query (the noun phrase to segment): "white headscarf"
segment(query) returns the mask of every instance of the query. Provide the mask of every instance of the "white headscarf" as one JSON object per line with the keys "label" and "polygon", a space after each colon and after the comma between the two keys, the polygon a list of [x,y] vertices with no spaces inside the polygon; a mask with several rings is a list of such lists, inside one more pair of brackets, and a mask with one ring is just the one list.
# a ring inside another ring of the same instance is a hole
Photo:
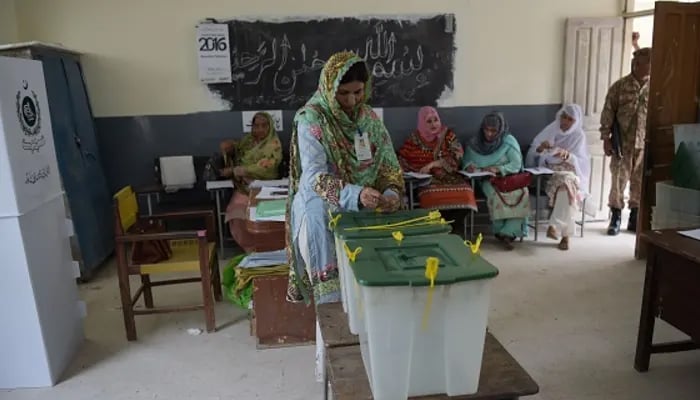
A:
{"label": "white headscarf", "polygon": [[[581,107],[576,104],[565,104],[558,112],[554,121],[541,131],[534,139],[528,151],[526,159],[526,166],[531,167],[536,167],[544,164],[545,157],[540,157],[536,150],[542,142],[547,141],[555,148],[565,149],[571,154],[568,162],[574,165],[576,174],[580,181],[580,192],[586,196],[588,195],[589,180],[590,174],[590,156],[587,146],[585,133],[582,128],[583,124],[583,113]],[[565,132],[560,129],[560,122],[562,114],[566,114],[575,120],[571,127]]]}

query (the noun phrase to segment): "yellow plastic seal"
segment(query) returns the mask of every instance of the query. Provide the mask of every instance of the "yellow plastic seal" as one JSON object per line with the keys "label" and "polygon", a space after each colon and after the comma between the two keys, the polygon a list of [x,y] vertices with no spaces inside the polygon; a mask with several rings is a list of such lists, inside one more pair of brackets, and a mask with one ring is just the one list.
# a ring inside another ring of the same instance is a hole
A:
{"label": "yellow plastic seal", "polygon": [[393,233],[392,231],[392,236],[398,243],[398,245],[401,245],[402,240],[403,242],[404,237],[403,233],[400,231],[394,231]]}
{"label": "yellow plastic seal", "polygon": [[439,268],[439,259],[435,257],[428,257],[426,260],[425,273],[425,277],[430,281],[430,285],[428,289],[428,295],[423,315],[422,324],[422,328],[423,330],[427,329],[429,320],[430,312],[432,304],[432,300],[435,284],[435,280],[437,276]]}
{"label": "yellow plastic seal", "polygon": [[482,242],[483,238],[483,234],[479,233],[475,242],[473,244],[471,241],[467,240],[463,243],[470,248],[472,254],[477,255],[475,254],[479,254],[480,250],[480,246]]}
{"label": "yellow plastic seal", "polygon": [[354,250],[350,250],[349,246],[345,242],[343,245],[345,251],[348,258],[351,262],[355,262],[355,261],[357,257],[361,252],[362,251],[362,247],[358,247]]}

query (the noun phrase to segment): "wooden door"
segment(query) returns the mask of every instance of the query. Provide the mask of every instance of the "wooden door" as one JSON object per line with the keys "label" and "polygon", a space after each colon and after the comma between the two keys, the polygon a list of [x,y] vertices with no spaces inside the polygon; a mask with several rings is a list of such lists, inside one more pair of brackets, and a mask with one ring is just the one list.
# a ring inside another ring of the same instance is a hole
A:
{"label": "wooden door", "polygon": [[600,118],[608,89],[622,74],[623,18],[610,17],[612,18],[575,18],[567,20],[566,31],[564,83],[563,99],[565,103],[575,103],[580,105],[584,114],[583,128],[586,132],[588,145],[591,156],[590,199],[596,204],[597,218],[607,218],[607,199],[610,187],[609,158],[605,156],[599,132]]}
{"label": "wooden door", "polygon": [[[640,231],[650,229],[651,207],[655,202],[655,184],[659,181],[671,179],[671,165],[674,155],[673,124],[693,123],[698,120],[700,93],[700,3],[657,2],[654,17],[654,32],[652,49],[652,72],[650,80],[650,94],[648,112],[645,160],[645,171],[640,208]],[[647,252],[638,234],[635,253],[637,258],[643,258]]]}

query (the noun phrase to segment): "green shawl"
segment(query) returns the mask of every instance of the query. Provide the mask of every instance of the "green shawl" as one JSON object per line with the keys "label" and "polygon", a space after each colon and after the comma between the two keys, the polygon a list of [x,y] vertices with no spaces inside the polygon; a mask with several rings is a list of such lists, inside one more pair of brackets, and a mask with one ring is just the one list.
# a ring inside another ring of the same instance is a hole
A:
{"label": "green shawl", "polygon": [[[233,165],[244,167],[249,179],[253,179],[268,180],[277,178],[279,165],[282,160],[282,156],[281,143],[276,132],[273,119],[267,112],[260,112],[255,114],[254,119],[261,116],[267,119],[269,128],[266,136],[261,140],[256,140],[252,133],[246,134],[236,146],[236,158]],[[248,192],[248,183],[243,179],[234,177],[235,187],[246,193]]]}

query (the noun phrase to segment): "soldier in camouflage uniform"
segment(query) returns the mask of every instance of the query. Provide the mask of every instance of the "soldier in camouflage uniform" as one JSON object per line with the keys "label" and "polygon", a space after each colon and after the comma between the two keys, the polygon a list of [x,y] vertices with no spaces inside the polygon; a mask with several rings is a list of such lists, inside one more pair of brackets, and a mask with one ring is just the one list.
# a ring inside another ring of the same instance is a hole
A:
{"label": "soldier in camouflage uniform", "polygon": [[[648,83],[651,64],[651,48],[643,48],[634,52],[632,63],[632,72],[614,83],[609,89],[602,114],[600,131],[606,155],[612,157],[610,165],[612,177],[612,185],[609,197],[609,206],[611,210],[611,220],[608,229],[608,235],[617,235],[620,229],[621,221],[621,213],[624,206],[624,191],[628,181],[630,186],[629,197],[630,216],[627,227],[628,231],[636,231],[638,211],[641,193],[644,159],[644,153],[649,87]],[[616,123],[619,140],[619,150],[613,141],[613,127]]]}

